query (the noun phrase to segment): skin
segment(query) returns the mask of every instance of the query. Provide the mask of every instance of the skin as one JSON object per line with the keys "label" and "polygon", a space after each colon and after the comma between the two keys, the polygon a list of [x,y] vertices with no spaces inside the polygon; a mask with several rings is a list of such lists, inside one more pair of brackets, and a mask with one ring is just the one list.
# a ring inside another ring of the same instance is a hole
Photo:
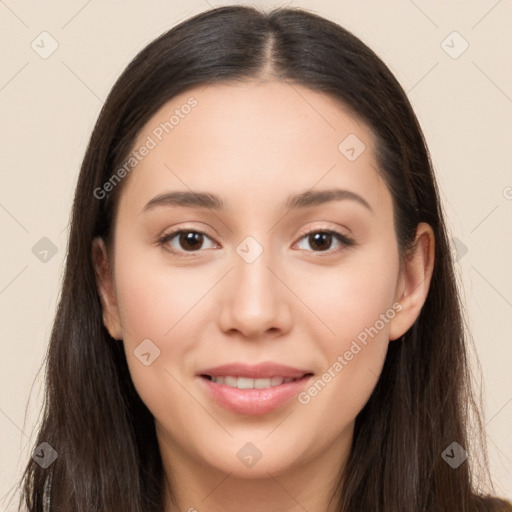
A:
{"label": "skin", "polygon": [[[375,165],[373,133],[332,98],[301,86],[270,80],[196,87],[168,101],[142,129],[134,147],[139,148],[155,128],[193,95],[199,103],[132,171],[123,185],[116,222],[113,251],[109,254],[100,238],[94,241],[93,252],[106,329],[123,342],[130,371],[136,389],[154,417],[167,482],[177,493],[179,510],[218,511],[329,511],[327,499],[345,462],[351,444],[355,418],[369,398],[382,369],[388,344],[406,332],[416,319],[428,293],[434,258],[434,237],[429,225],[419,224],[415,246],[401,266],[394,226],[392,198]],[[395,303],[402,308],[307,405],[295,399],[276,410],[260,416],[245,416],[225,410],[207,396],[195,375],[198,370],[234,361],[249,363],[272,361],[310,370],[318,378],[349,349],[356,336],[376,322]],[[224,210],[198,209],[166,205],[141,212],[152,197],[175,190],[209,192],[222,196]],[[355,200],[333,201],[296,211],[287,211],[283,204],[290,193],[341,188],[361,195],[371,207],[371,211]],[[166,245],[186,256],[177,256],[155,241],[177,228],[206,230],[208,236],[196,243],[192,252],[176,237]],[[355,161],[349,161],[337,147],[348,134],[355,134],[367,147]],[[347,248],[334,237],[319,248],[306,233],[331,229],[352,238],[356,244]],[[160,356],[146,367],[133,353],[143,339],[150,339],[160,350]],[[235,251],[248,235],[256,239],[264,252],[250,264]],[[263,455],[252,468],[242,464],[236,453],[250,441]]]}

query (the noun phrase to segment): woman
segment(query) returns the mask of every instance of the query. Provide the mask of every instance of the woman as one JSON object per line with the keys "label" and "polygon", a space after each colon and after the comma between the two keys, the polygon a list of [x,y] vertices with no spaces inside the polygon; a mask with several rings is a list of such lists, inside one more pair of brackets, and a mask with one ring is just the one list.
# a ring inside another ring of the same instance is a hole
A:
{"label": "woman", "polygon": [[50,343],[44,420],[24,478],[24,499],[29,510],[188,511],[471,511],[512,510],[510,503],[485,495],[483,475],[472,475],[470,464],[478,461],[478,447],[470,445],[467,420],[476,409],[471,391],[463,326],[447,236],[437,188],[421,129],[403,90],[381,60],[358,39],[334,23],[300,9],[277,9],[267,14],[250,7],[232,6],[206,11],[178,25],[147,46],[129,65],[112,89],[94,128],[77,183],[64,284]]}

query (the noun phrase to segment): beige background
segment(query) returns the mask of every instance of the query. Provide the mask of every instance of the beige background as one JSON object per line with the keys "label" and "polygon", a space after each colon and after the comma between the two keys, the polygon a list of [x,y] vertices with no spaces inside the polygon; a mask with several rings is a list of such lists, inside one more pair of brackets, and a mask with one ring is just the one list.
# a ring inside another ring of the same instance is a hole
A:
{"label": "beige background", "polygon": [[[111,86],[132,57],[150,41],[185,18],[209,8],[232,3],[209,0],[128,2],[114,1],[25,2],[10,0],[0,1],[2,62],[0,81],[2,183],[0,200],[3,258],[0,273],[0,299],[2,335],[0,414],[1,443],[0,500],[10,493],[29,455],[42,396],[41,366],[47,345],[60,286],[67,240],[67,223],[77,174],[92,127]],[[512,309],[511,234],[512,176],[510,171],[512,138],[512,73],[510,63],[512,4],[508,0],[452,1],[309,1],[289,1],[289,5],[308,8],[348,28],[374,49],[389,66],[407,92],[425,131],[459,257],[459,274],[464,287],[468,316],[484,378],[483,389],[492,472],[498,493],[512,498],[512,370],[511,317]],[[43,263],[32,253],[32,247],[44,236],[56,244],[56,254]],[[58,43],[58,49],[45,60],[31,48],[31,42],[51,49],[49,36],[38,36],[46,30]],[[249,5],[276,6],[286,3],[254,1]],[[464,40],[470,45],[458,58],[454,58],[465,46]],[[456,30],[464,39],[451,35]]]}

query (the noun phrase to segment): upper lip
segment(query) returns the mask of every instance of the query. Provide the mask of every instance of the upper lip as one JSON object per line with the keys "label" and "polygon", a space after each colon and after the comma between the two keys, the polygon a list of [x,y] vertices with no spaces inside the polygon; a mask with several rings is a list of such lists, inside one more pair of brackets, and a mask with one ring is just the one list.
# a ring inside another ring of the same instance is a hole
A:
{"label": "upper lip", "polygon": [[297,379],[302,377],[307,374],[312,374],[311,371],[271,362],[267,362],[254,365],[250,365],[238,362],[236,362],[201,370],[197,375],[207,375],[212,377],[229,376],[252,378],[268,378],[275,377],[292,378]]}

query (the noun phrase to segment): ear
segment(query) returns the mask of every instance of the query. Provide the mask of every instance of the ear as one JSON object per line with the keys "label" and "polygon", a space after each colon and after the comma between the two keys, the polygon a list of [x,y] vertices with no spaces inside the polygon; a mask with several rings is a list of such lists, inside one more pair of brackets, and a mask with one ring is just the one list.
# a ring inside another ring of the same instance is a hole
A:
{"label": "ear", "polygon": [[414,324],[420,313],[428,294],[434,265],[435,251],[435,239],[433,231],[430,225],[426,223],[420,223],[417,228],[414,245],[406,256],[397,287],[396,301],[403,307],[399,312],[390,322],[389,339],[394,340],[402,336]]}
{"label": "ear", "polygon": [[96,282],[102,305],[103,315],[103,322],[111,337],[118,340],[122,340],[122,332],[118,307],[113,282],[112,271],[112,267],[104,241],[101,237],[97,237],[93,240],[92,247],[92,257],[96,278]]}

